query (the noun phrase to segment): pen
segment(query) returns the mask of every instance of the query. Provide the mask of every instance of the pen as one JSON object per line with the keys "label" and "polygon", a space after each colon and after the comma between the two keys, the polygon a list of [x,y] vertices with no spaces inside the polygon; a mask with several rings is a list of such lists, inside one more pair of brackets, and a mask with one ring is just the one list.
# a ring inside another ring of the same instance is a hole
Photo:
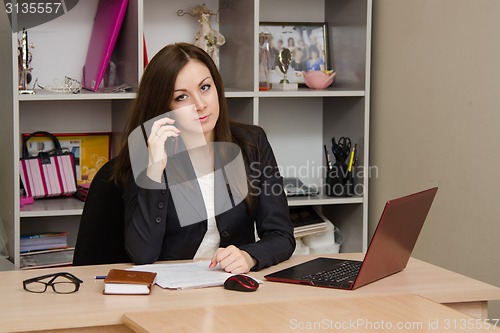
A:
{"label": "pen", "polygon": [[350,160],[348,168],[348,172],[351,172],[352,171],[352,167],[354,162],[355,151],[356,149],[356,145],[355,145],[352,150],[350,158]]}
{"label": "pen", "polygon": [[326,145],[324,145],[325,156],[327,163],[328,170],[332,170],[332,163],[329,155],[328,150]]}
{"label": "pen", "polygon": [[97,275],[99,276],[95,276],[95,279],[105,279],[106,277],[107,276],[103,276]]}

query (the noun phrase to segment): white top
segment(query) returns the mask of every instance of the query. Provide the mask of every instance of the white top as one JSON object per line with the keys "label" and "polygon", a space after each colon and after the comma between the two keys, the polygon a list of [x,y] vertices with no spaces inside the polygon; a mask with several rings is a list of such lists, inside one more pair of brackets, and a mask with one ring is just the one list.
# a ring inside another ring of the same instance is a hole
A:
{"label": "white top", "polygon": [[193,259],[206,258],[211,258],[220,245],[220,235],[216,225],[214,201],[214,172],[205,175],[197,177],[200,187],[207,212],[207,231]]}

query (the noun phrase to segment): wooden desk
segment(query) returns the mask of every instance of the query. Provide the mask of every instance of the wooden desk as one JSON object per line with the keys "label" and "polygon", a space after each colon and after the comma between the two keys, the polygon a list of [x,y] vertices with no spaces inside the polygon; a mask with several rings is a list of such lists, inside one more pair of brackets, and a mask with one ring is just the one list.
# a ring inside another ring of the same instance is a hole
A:
{"label": "wooden desk", "polygon": [[257,304],[215,306],[185,310],[175,309],[128,313],[124,315],[124,323],[138,333],[160,333],[197,332],[216,333],[229,332],[248,333],[308,331],[321,332],[419,332],[500,332],[500,328],[496,328],[490,323],[482,319],[477,319],[416,295],[392,295],[390,296],[376,296],[321,299],[293,303],[289,302],[280,302],[268,303],[264,306]]}
{"label": "wooden desk", "polygon": [[[500,300],[500,288],[472,279],[415,259],[411,259],[407,268],[401,272],[353,291],[347,291],[271,282],[265,282],[256,293],[241,293],[225,290],[221,287],[217,287],[193,290],[164,290],[156,286],[150,296],[128,296],[102,295],[103,281],[93,279],[97,275],[104,275],[112,268],[128,268],[128,264],[57,268],[23,271],[19,270],[15,271],[0,272],[0,332],[27,331],[114,325],[121,325],[123,313],[161,309],[180,309],[243,304],[259,304],[275,302],[287,302],[291,303],[328,298],[413,294],[422,296],[438,303],[442,303],[456,308],[475,311],[476,316],[484,316],[488,300]],[[22,289],[22,281],[28,278],[59,271],[69,271],[84,281],[79,292],[67,295],[56,294],[50,291],[43,294],[28,293]],[[316,256],[293,256],[291,260],[250,275],[260,279],[266,274],[311,259]],[[338,254],[331,257],[362,258],[362,254]],[[116,328],[124,329],[122,325]]]}

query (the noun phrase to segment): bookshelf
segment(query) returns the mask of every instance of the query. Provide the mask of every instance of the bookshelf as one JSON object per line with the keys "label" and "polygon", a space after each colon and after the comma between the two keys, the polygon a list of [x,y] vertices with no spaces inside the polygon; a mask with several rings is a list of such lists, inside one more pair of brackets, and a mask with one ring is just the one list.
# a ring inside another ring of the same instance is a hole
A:
{"label": "bookshelf", "polygon": [[[220,70],[225,83],[230,112],[233,119],[262,126],[266,131],[284,176],[298,176],[307,184],[322,185],[324,176],[323,144],[329,144],[331,137],[350,136],[358,145],[358,167],[368,170],[370,82],[371,0],[311,0],[306,2],[298,0],[204,0],[209,9],[219,12],[218,20],[211,27],[218,30],[226,37],[226,44],[220,48]],[[128,106],[135,96],[134,92],[118,93],[96,93],[84,91],[78,94],[53,93],[37,90],[36,95],[19,95],[17,89],[17,34],[12,33],[7,15],[3,11],[0,15],[0,43],[5,46],[0,52],[0,65],[6,78],[0,82],[1,103],[0,108],[0,155],[4,158],[0,175],[0,214],[6,229],[10,259],[19,268],[19,235],[35,230],[39,232],[60,229],[70,232],[69,244],[73,247],[83,203],[73,198],[40,200],[33,205],[19,208],[19,178],[18,165],[21,134],[38,130],[69,133],[112,132],[112,155],[116,153]],[[329,89],[318,91],[300,87],[298,91],[258,91],[258,44],[259,22],[328,22],[331,65],[338,72],[333,84]],[[191,42],[199,27],[195,19],[189,15],[177,16],[177,10],[188,10],[202,2],[196,1],[130,0],[124,22],[112,60],[119,64],[120,82],[137,87],[143,71],[143,35],[146,42],[149,59],[166,44],[178,41]],[[28,30],[30,40],[36,47],[33,51],[33,76],[41,84],[49,84],[66,76],[80,78],[98,0],[80,1],[77,6],[59,18]],[[366,251],[368,235],[368,173],[364,172],[357,181],[360,190],[357,196],[348,198],[332,198],[324,195],[289,199],[289,206],[311,205],[320,206],[322,211],[345,235],[342,252]]]}

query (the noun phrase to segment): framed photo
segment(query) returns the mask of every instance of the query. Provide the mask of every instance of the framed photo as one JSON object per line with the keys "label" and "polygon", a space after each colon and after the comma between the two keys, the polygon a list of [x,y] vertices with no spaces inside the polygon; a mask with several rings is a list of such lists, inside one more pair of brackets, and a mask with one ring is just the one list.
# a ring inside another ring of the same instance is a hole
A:
{"label": "framed photo", "polygon": [[[62,149],[67,149],[75,154],[75,165],[78,185],[86,184],[90,184],[98,170],[110,159],[111,139],[111,133],[107,132],[100,132],[98,133],[52,133],[59,141]],[[55,148],[50,138],[43,136],[37,136],[33,137],[26,143],[27,139],[31,133],[23,133],[23,146],[27,145],[29,156],[37,156],[40,151],[49,151]]]}
{"label": "framed photo", "polygon": [[270,83],[278,83],[283,78],[283,74],[278,67],[278,55],[281,49],[288,48],[291,52],[293,58],[287,73],[287,77],[291,83],[295,83],[304,84],[304,79],[303,72],[313,70],[329,70],[328,41],[328,31],[326,23],[300,23],[260,22],[259,32],[270,34],[270,62],[269,66],[270,72]]}

